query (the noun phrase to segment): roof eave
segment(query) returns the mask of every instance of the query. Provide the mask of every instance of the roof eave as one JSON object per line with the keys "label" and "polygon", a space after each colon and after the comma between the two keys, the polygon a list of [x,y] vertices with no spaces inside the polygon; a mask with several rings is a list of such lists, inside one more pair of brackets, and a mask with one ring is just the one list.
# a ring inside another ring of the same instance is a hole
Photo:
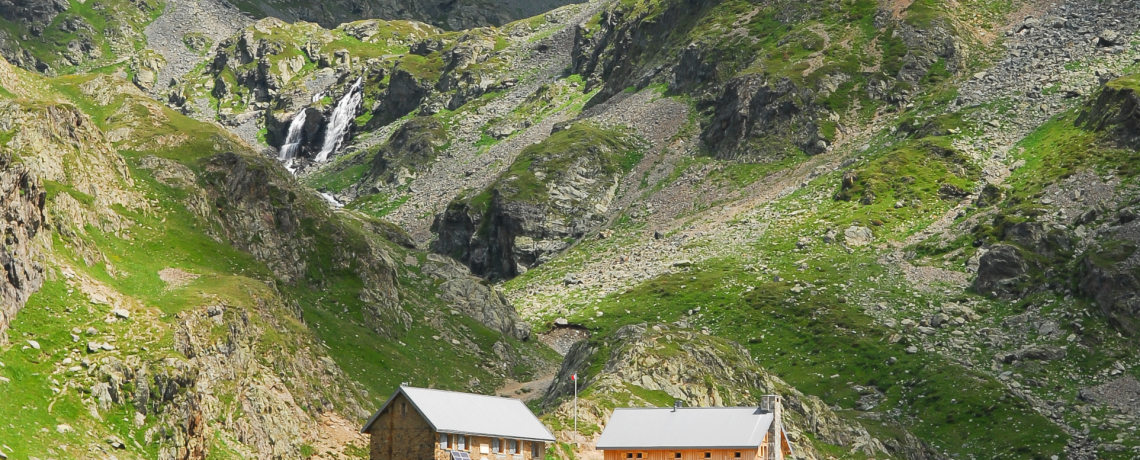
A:
{"label": "roof eave", "polygon": [[540,438],[520,436],[514,435],[494,434],[473,432],[442,429],[444,430],[438,430],[439,433],[456,434],[494,438],[513,439],[528,441],[533,441],[554,442],[557,440],[552,436],[548,436],[548,438]]}

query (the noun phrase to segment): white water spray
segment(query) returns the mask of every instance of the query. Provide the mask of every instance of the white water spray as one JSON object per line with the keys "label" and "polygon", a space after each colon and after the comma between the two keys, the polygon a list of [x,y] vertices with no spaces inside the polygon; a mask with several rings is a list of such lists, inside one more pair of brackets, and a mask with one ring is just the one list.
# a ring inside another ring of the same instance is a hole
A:
{"label": "white water spray", "polygon": [[341,203],[334,197],[330,194],[326,192],[320,192],[320,196],[326,200],[331,207],[339,209],[345,206]]}
{"label": "white water spray", "polygon": [[327,127],[323,147],[319,154],[315,157],[315,161],[320,162],[326,161],[330,155],[337,150],[355,117],[356,111],[363,102],[362,83],[362,77],[359,77],[349,91],[339,102],[333,112]]}
{"label": "white water spray", "polygon": [[303,130],[306,120],[306,110],[302,109],[293,119],[290,124],[286,140],[280,149],[279,154],[279,160],[285,162],[295,158],[303,140]]}

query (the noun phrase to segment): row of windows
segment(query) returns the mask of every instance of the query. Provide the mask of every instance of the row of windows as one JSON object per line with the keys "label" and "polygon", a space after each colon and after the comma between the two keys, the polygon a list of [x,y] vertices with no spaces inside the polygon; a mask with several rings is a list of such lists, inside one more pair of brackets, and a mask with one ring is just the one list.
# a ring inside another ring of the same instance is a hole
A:
{"label": "row of windows", "polygon": [[[647,454],[643,452],[627,452],[625,456],[626,459],[642,459],[647,457]],[[711,452],[703,452],[703,458],[708,459],[712,459]],[[682,459],[682,452],[674,452],[674,459]],[[733,452],[733,458],[739,459],[742,457],[740,452]]]}
{"label": "row of windows", "polygon": [[[440,433],[439,443],[441,449],[446,449],[466,451],[470,450],[475,447],[473,438],[470,447],[468,444],[468,437],[461,434],[454,434]],[[490,453],[499,453],[520,454],[525,446],[523,441],[512,439],[491,438]],[[531,450],[532,457],[536,459],[540,457],[540,443],[536,442],[530,442],[529,446]]]}

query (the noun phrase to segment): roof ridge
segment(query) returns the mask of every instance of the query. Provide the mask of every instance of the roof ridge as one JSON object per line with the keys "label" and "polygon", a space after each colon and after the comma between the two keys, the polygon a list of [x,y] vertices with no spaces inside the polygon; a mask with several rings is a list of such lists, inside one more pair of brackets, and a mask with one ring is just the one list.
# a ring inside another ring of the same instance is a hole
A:
{"label": "roof ridge", "polygon": [[514,398],[492,395],[488,395],[458,391],[429,388],[406,386],[401,386],[400,389],[406,389],[421,390],[445,393],[449,393],[469,396],[473,396],[496,399],[497,400],[522,402],[521,400]]}

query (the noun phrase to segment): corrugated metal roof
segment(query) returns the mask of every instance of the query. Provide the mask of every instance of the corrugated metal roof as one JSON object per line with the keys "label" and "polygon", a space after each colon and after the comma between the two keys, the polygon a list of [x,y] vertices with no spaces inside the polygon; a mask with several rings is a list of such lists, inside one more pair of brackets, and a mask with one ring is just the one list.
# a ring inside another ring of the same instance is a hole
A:
{"label": "corrugated metal roof", "polygon": [[675,411],[671,408],[616,408],[597,443],[597,449],[690,449],[713,448],[754,448],[760,445],[774,418],[772,413],[762,412],[756,407],[718,407],[714,408],[679,408]]}
{"label": "corrugated metal roof", "polygon": [[412,387],[401,387],[376,413],[361,430],[365,433],[376,419],[398,394],[402,393],[437,432],[477,435],[482,436],[553,442],[555,438],[522,401],[508,398]]}

